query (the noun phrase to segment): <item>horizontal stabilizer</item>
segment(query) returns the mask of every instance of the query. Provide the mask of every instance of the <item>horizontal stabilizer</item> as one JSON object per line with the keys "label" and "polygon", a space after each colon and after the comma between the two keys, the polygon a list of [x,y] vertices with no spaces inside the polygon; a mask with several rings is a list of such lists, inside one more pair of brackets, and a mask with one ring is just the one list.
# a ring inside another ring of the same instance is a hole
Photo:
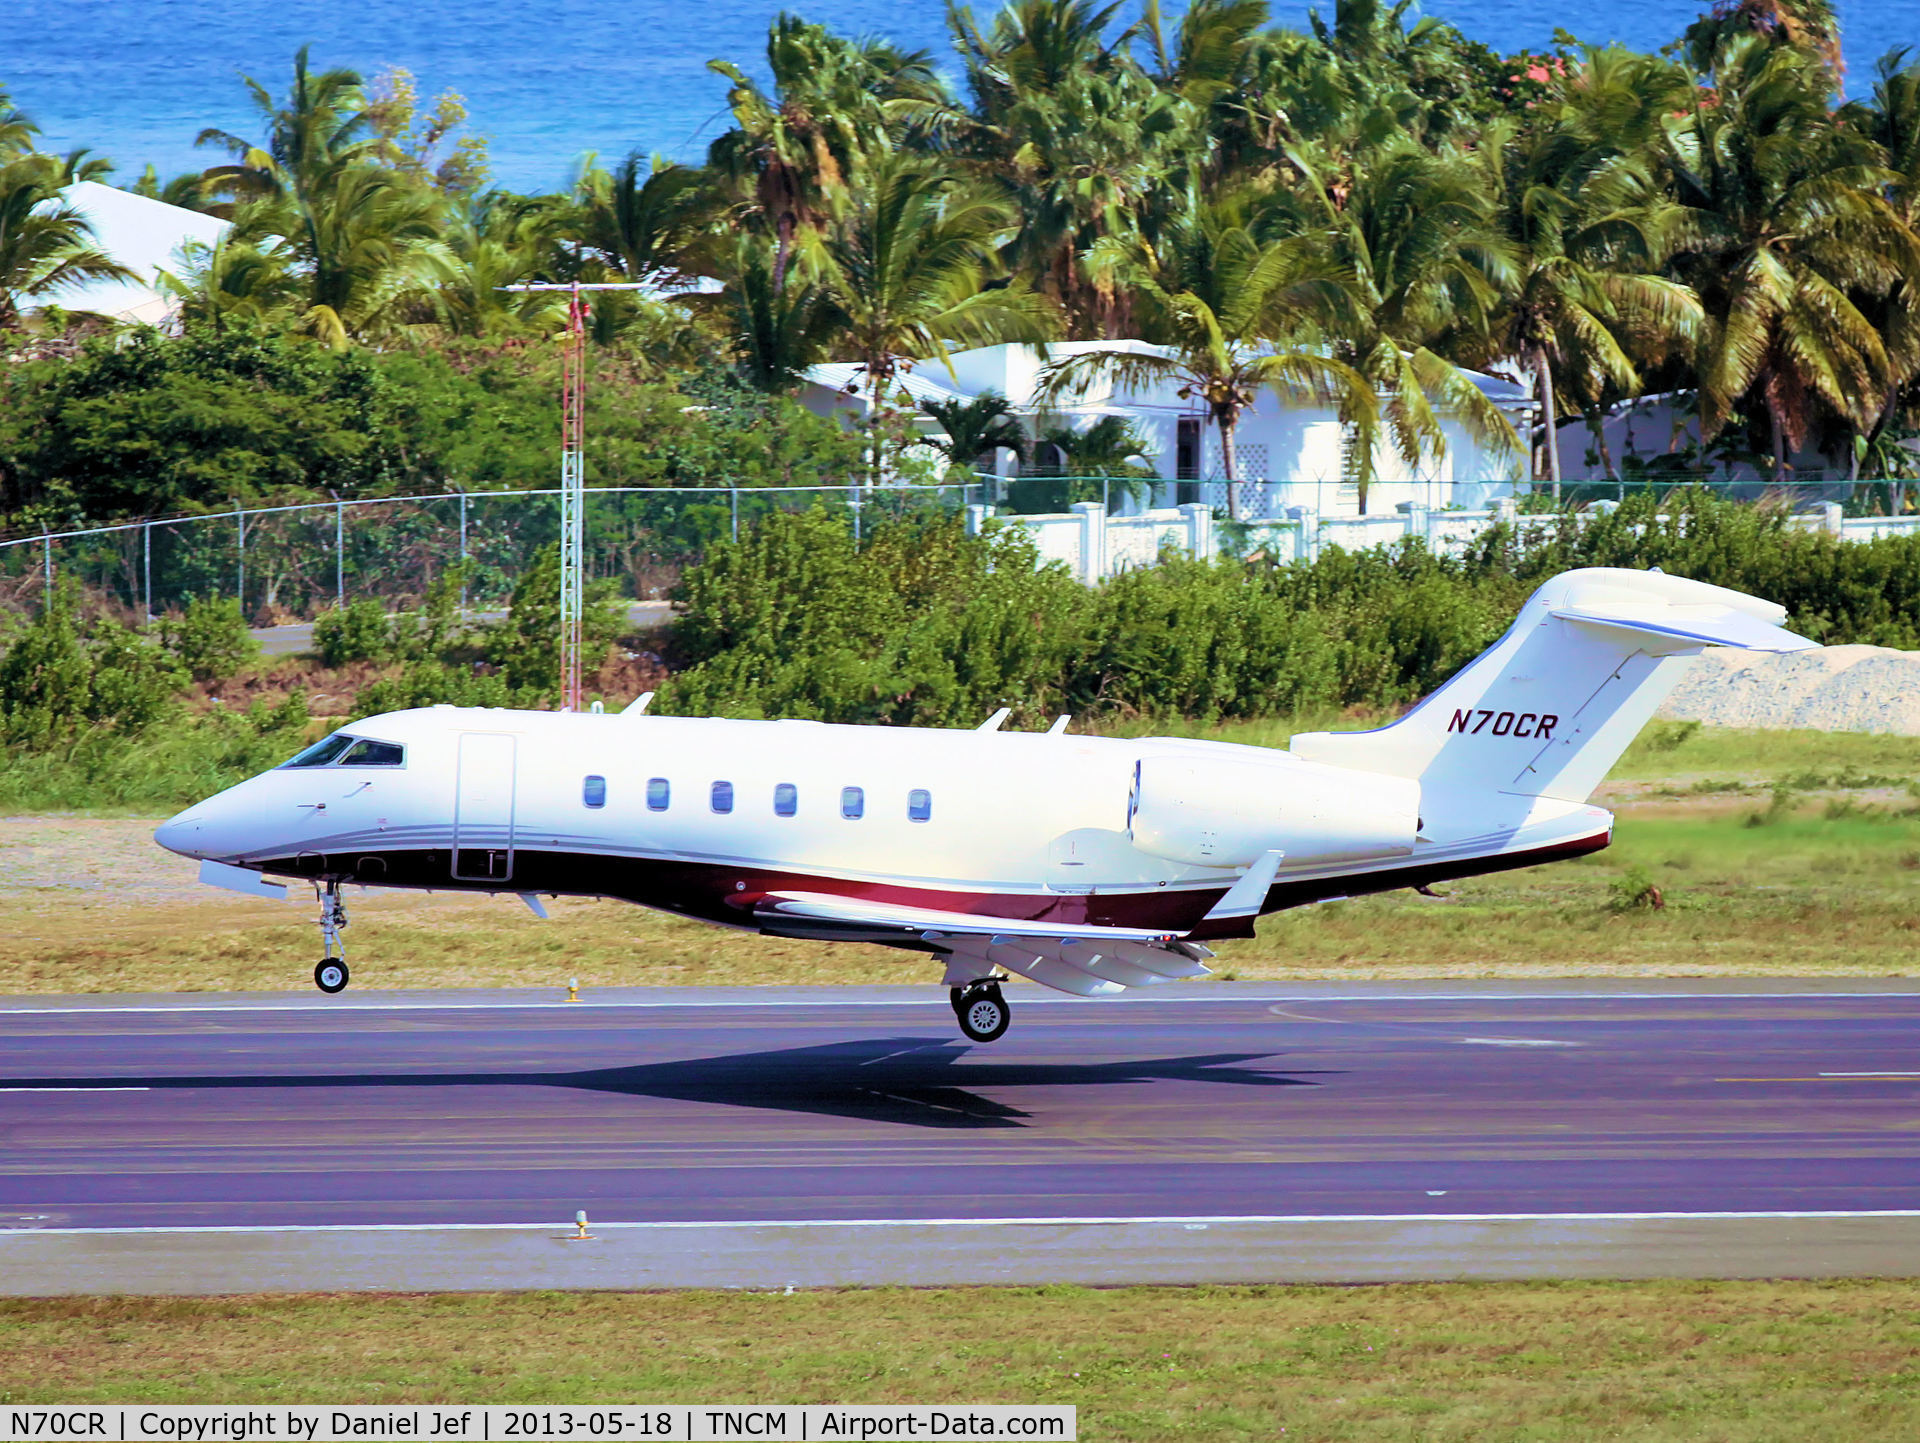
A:
{"label": "horizontal stabilizer", "polygon": [[1816,648],[1818,644],[1748,612],[1723,606],[1617,602],[1609,604],[1564,605],[1552,608],[1550,615],[1588,627],[1638,635],[1641,649],[1658,653],[1661,639],[1673,643],[1672,650],[1691,650],[1702,644],[1784,653]]}

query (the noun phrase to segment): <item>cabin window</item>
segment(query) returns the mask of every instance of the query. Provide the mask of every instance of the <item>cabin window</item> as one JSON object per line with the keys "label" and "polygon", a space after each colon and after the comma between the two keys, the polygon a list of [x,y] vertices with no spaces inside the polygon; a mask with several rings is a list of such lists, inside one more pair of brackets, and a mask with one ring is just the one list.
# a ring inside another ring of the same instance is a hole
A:
{"label": "cabin window", "polygon": [[668,809],[670,801],[670,784],[668,779],[656,777],[648,780],[646,790],[646,803],[649,810],[656,811],[664,811]]}
{"label": "cabin window", "polygon": [[777,816],[791,817],[797,814],[797,787],[790,783],[779,783],[774,790],[774,810]]}
{"label": "cabin window", "polygon": [[344,766],[363,766],[398,767],[404,765],[404,749],[401,745],[387,742],[363,739],[357,741],[340,759],[338,764]]}
{"label": "cabin window", "polygon": [[584,777],[582,799],[586,807],[595,809],[604,807],[606,800],[606,781],[604,776],[591,775]]}
{"label": "cabin window", "polygon": [[731,781],[714,781],[711,786],[710,799],[711,810],[715,813],[726,814],[733,810],[734,802],[734,789]]}
{"label": "cabin window", "polygon": [[305,749],[282,765],[289,768],[317,767],[327,765],[354,743],[355,738],[342,734],[334,734]]}
{"label": "cabin window", "polygon": [[864,790],[856,785],[842,788],[841,799],[841,813],[844,819],[857,820],[864,815]]}
{"label": "cabin window", "polygon": [[908,814],[911,822],[927,822],[931,819],[932,805],[930,790],[914,789],[909,792],[908,803]]}

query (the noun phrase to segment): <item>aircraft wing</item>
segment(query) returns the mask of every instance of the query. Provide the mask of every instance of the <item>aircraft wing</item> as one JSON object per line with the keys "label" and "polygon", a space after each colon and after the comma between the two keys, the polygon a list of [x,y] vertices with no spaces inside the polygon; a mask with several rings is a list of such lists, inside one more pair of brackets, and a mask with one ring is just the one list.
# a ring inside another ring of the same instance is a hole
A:
{"label": "aircraft wing", "polygon": [[892,905],[823,894],[784,892],[767,894],[754,908],[754,917],[764,931],[785,936],[917,946],[948,957],[948,983],[956,985],[1006,967],[1048,987],[1079,996],[1102,996],[1138,987],[1209,975],[1201,960],[1214,955],[1203,946],[1179,940],[1176,932],[1022,920]]}
{"label": "aircraft wing", "polygon": [[890,940],[925,937],[928,933],[957,936],[1163,942],[1180,935],[1174,931],[1046,922],[901,906],[823,894],[799,892],[767,893],[754,909],[754,918],[771,931],[785,921],[794,923],[808,935],[860,933],[843,940]]}

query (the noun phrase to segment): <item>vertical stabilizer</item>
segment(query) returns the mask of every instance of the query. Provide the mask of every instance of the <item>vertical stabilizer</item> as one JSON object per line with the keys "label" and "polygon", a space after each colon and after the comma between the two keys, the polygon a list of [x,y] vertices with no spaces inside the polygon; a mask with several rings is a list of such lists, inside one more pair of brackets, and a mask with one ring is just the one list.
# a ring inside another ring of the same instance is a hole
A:
{"label": "vertical stabilizer", "polygon": [[1786,652],[1815,645],[1783,629],[1784,608],[1735,591],[1655,572],[1594,568],[1562,573],[1535,591],[1503,638],[1397,722],[1369,733],[1306,733],[1292,738],[1292,753],[1317,762],[1420,780],[1424,793],[1475,790],[1584,802],[1691,664],[1691,659],[1709,645]]}

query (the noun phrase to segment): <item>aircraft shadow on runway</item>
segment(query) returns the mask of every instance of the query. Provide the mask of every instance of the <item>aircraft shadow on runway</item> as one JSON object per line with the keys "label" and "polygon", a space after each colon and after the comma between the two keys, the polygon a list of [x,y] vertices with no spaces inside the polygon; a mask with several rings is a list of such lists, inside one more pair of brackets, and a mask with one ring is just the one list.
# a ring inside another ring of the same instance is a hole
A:
{"label": "aircraft shadow on runway", "polygon": [[194,1090],[198,1089],[519,1087],[546,1086],[878,1121],[933,1128],[1019,1128],[1035,1114],[986,1096],[975,1089],[1102,1087],[1121,1084],[1184,1082],[1272,1088],[1318,1086],[1310,1073],[1261,1071],[1244,1066],[1273,1054],[1241,1052],[1110,1062],[971,1061],[975,1049],[947,1037],[897,1037],[580,1071],[361,1073],[269,1075],[165,1075],[144,1077],[8,1079],[1,1086],[16,1088]]}

